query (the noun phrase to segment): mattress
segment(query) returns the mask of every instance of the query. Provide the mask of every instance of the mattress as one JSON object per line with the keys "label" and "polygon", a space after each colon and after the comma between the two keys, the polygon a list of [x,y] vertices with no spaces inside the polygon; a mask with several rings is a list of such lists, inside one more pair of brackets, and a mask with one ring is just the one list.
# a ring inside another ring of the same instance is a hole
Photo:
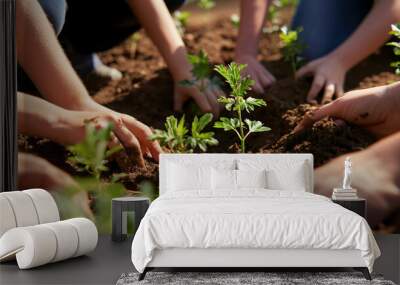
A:
{"label": "mattress", "polygon": [[132,244],[132,261],[136,269],[141,273],[153,258],[155,250],[160,249],[178,248],[205,249],[231,248],[262,249],[306,249],[359,250],[366,265],[371,272],[375,259],[381,254],[368,224],[364,218],[332,202],[328,198],[307,192],[293,191],[283,191],[259,189],[243,189],[239,191],[220,191],[216,193],[208,193],[196,190],[165,193],[154,201],[139,226]]}

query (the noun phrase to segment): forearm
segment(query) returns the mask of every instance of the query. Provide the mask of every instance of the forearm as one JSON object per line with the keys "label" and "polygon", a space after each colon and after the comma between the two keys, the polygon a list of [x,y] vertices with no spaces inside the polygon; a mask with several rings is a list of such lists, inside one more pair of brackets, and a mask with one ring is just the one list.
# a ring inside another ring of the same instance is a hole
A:
{"label": "forearm", "polygon": [[187,79],[187,75],[191,73],[191,66],[187,59],[187,54],[185,46],[177,30],[170,14],[163,0],[129,0],[129,4],[138,19],[148,35],[155,44],[163,57],[172,75],[176,81]]}
{"label": "forearm", "polygon": [[236,48],[236,54],[251,54],[255,56],[257,55],[259,38],[264,24],[265,18],[266,13],[268,5],[269,0],[241,0],[240,7],[240,25]]}
{"label": "forearm", "polygon": [[45,99],[57,105],[69,109],[84,109],[83,106],[92,104],[93,100],[90,97],[86,89],[72,67],[61,47],[50,23],[37,1],[31,1],[17,0],[16,4],[17,22],[17,49],[18,61]]}
{"label": "forearm", "polygon": [[[47,138],[62,144],[69,144],[75,142],[84,135],[84,126],[83,122],[77,114],[82,112],[71,111],[61,108],[46,101],[40,98],[18,92],[18,108],[18,131],[23,134]],[[77,132],[71,132],[72,126],[76,126],[75,130],[81,130]]]}
{"label": "forearm", "polygon": [[332,52],[332,55],[342,62],[343,66],[347,69],[349,69],[377,50],[389,37],[390,25],[399,21],[400,19],[400,1],[392,0],[376,0],[373,8],[364,20],[352,35],[342,44],[338,48]]}

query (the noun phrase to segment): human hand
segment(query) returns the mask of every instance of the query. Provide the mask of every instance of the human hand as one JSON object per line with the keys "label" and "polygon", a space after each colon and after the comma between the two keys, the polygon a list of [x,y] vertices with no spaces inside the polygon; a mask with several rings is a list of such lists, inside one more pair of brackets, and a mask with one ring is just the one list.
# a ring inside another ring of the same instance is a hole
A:
{"label": "human hand", "polygon": [[307,101],[311,103],[316,103],[316,98],[320,91],[324,89],[324,93],[321,102],[323,104],[330,102],[335,96],[338,98],[343,96],[343,88],[345,77],[347,70],[345,66],[339,58],[333,55],[328,55],[321,58],[312,61],[307,64],[301,68],[296,72],[296,78],[308,76],[313,76],[314,78],[310,89],[307,95]]}
{"label": "human hand", "polygon": [[350,123],[362,126],[375,135],[381,137],[391,134],[400,130],[400,115],[398,111],[400,107],[400,100],[398,92],[400,88],[400,84],[391,84],[393,85],[382,86],[378,87],[352,91],[347,93],[342,97],[322,106],[316,110],[306,114],[304,118],[295,129],[295,133],[311,126],[316,122],[326,117],[331,117],[344,120]]}
{"label": "human hand", "polygon": [[244,69],[243,74],[251,77],[255,82],[252,87],[255,92],[260,94],[264,93],[265,89],[266,88],[276,81],[275,77],[257,60],[256,56],[240,53],[235,56],[235,62],[242,64],[246,64],[248,66]]}
{"label": "human hand", "polygon": [[212,113],[214,116],[214,118],[218,118],[221,110],[221,106],[217,100],[219,97],[225,95],[220,88],[214,84],[209,81],[211,80],[206,80],[203,82],[197,82],[191,86],[183,85],[181,81],[176,81],[174,85],[174,111],[182,111],[183,105],[188,99],[192,98],[200,108],[202,112],[207,113]]}
{"label": "human hand", "polygon": [[358,190],[358,196],[367,199],[368,203],[368,211],[367,215],[368,222],[372,225],[376,225],[396,211],[400,210],[400,179],[399,175],[400,171],[400,133],[396,133],[378,142],[364,150],[357,152],[341,156],[316,169],[314,177],[315,186],[313,191],[317,194],[321,194],[330,197],[332,193],[332,189],[342,184],[343,170],[343,162],[347,156],[351,156],[353,166],[352,173],[352,187]]}
{"label": "human hand", "polygon": [[85,136],[85,122],[91,122],[98,128],[106,128],[111,122],[113,125],[113,133],[111,145],[116,145],[121,144],[124,148],[131,160],[140,167],[144,166],[143,154],[151,156],[157,161],[162,150],[158,143],[159,142],[148,140],[152,132],[149,127],[129,115],[123,114],[104,108],[99,111],[75,112],[70,116],[68,118],[66,129],[63,133],[64,143],[69,144],[75,144],[81,142]]}

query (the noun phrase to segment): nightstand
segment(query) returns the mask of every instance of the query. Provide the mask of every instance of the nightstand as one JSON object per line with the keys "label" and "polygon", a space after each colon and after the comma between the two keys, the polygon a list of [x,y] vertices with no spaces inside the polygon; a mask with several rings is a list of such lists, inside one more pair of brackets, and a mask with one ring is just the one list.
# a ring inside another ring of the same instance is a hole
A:
{"label": "nightstand", "polygon": [[150,204],[149,198],[143,197],[121,197],[117,198],[112,198],[112,241],[124,241],[127,237],[127,232],[128,214],[134,211],[136,230],[139,225],[147,210]]}
{"label": "nightstand", "polygon": [[361,198],[355,198],[357,199],[347,200],[340,200],[332,199],[333,202],[340,205],[345,208],[356,213],[364,218],[366,218],[367,204],[366,200]]}

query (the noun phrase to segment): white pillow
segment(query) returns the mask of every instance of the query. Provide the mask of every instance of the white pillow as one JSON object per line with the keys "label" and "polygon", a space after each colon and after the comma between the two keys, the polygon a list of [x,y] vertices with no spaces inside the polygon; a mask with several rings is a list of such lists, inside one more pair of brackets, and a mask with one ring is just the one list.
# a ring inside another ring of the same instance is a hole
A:
{"label": "white pillow", "polygon": [[298,161],[288,160],[272,161],[257,159],[239,159],[238,162],[238,170],[254,170],[267,169],[267,188],[275,190],[302,191],[306,191],[310,188],[307,174],[309,170],[307,161]]}
{"label": "white pillow", "polygon": [[267,188],[267,171],[264,169],[259,171],[253,170],[236,170],[237,186],[239,188]]}
{"label": "white pillow", "polygon": [[215,190],[226,190],[230,191],[238,189],[237,188],[236,170],[228,169],[222,169],[212,168],[212,189]]}
{"label": "white pillow", "polygon": [[168,163],[168,170],[167,187],[168,191],[181,191],[197,189],[198,190],[211,189],[211,167],[203,166],[190,166],[190,167],[173,163]]}

